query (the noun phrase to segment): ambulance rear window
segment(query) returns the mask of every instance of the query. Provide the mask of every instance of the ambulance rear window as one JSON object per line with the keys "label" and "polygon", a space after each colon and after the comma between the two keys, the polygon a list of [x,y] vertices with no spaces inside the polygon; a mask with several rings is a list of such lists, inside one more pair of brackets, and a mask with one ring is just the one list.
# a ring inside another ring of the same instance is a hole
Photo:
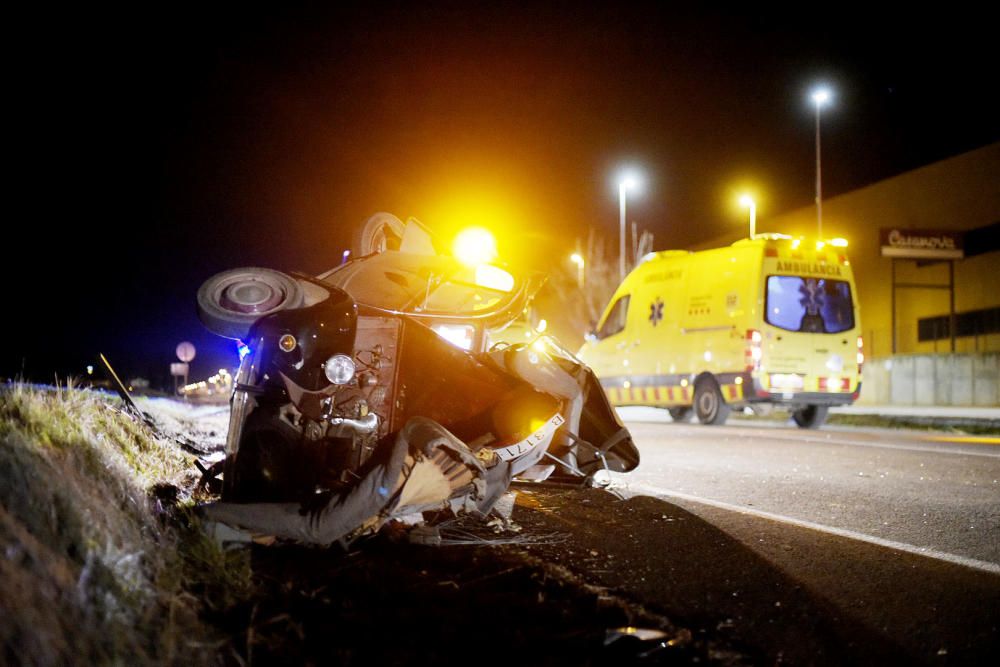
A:
{"label": "ambulance rear window", "polygon": [[854,328],[854,311],[850,284],[845,281],[820,278],[780,275],[772,275],[767,278],[766,321],[775,326],[789,331],[813,333],[838,333]]}

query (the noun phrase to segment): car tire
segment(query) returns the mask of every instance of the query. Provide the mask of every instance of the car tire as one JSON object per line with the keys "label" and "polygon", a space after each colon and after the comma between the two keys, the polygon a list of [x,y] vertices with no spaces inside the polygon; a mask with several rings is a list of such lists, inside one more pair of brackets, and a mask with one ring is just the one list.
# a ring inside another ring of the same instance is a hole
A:
{"label": "car tire", "polygon": [[230,270],[214,275],[203,283],[197,292],[197,311],[202,323],[212,332],[223,337],[244,340],[254,322],[266,315],[283,310],[300,307],[304,300],[303,288],[295,279],[285,274],[271,269],[256,267],[247,267]]}
{"label": "car tire", "polygon": [[380,212],[371,216],[365,223],[358,234],[356,234],[352,245],[353,257],[360,257],[383,252],[387,250],[399,250],[405,227],[404,223],[391,213]]}
{"label": "car tire", "polygon": [[731,409],[723,398],[716,381],[709,376],[697,382],[694,395],[694,407],[696,415],[701,423],[707,425],[720,425],[725,422]]}
{"label": "car tire", "polygon": [[693,410],[691,406],[676,406],[668,408],[668,411],[673,421],[679,423],[685,423],[690,421]]}
{"label": "car tire", "polygon": [[818,428],[824,423],[828,413],[829,407],[811,404],[795,410],[792,414],[792,418],[799,428],[814,429]]}

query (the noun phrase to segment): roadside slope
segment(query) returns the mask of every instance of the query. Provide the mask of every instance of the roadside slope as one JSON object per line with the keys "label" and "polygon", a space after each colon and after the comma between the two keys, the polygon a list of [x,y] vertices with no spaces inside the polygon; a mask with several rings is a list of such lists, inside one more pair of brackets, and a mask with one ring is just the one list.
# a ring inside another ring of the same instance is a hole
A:
{"label": "roadside slope", "polygon": [[185,593],[186,580],[179,532],[166,521],[157,493],[172,501],[177,486],[190,469],[189,460],[171,443],[156,439],[141,423],[117,409],[114,402],[100,394],[66,388],[37,388],[13,383],[0,389],[0,543],[4,555],[0,563],[0,661],[9,664],[211,664],[217,662],[213,651],[205,651],[204,644],[212,633],[197,620],[201,604]]}

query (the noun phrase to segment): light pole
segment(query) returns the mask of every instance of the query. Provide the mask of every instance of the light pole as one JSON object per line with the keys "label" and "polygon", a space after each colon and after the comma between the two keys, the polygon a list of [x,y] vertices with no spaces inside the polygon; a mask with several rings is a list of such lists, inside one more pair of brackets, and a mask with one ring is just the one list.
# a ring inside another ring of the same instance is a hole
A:
{"label": "light pole", "polygon": [[821,157],[820,124],[821,108],[830,98],[831,94],[828,88],[824,87],[820,87],[813,91],[811,98],[816,107],[816,126],[815,133],[816,155],[816,194],[817,216],[818,236],[817,240],[822,240],[822,198],[821,175]]}
{"label": "light pole", "polygon": [[619,255],[620,277],[620,281],[623,282],[626,274],[626,190],[638,187],[638,178],[633,174],[626,172],[619,181],[620,226],[620,251]]}
{"label": "light pole", "polygon": [[577,266],[577,272],[578,286],[582,289],[585,285],[585,261],[580,253],[573,253],[569,259]]}
{"label": "light pole", "polygon": [[755,237],[756,211],[755,201],[748,195],[743,195],[740,199],[740,204],[745,207],[749,207],[749,237],[752,241]]}

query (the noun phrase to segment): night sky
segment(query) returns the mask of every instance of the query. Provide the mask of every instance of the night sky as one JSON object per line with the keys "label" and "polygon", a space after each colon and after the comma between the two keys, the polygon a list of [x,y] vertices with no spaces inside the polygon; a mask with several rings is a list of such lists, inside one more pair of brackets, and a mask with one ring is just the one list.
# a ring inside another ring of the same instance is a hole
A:
{"label": "night sky", "polygon": [[143,376],[162,382],[178,341],[191,339],[200,350],[192,368],[195,379],[235,362],[235,346],[204,331],[195,314],[195,293],[202,280],[223,269],[255,265],[317,274],[337,263],[355,228],[376,210],[417,217],[444,237],[466,224],[486,224],[498,234],[501,254],[523,261],[565,256],[591,227],[617,245],[618,205],[614,171],[630,162],[646,171],[645,191],[629,199],[629,219],[655,234],[655,249],[679,247],[724,233],[746,221],[733,202],[740,187],[758,191],[758,229],[769,231],[767,217],[813,203],[815,113],[807,92],[820,80],[835,88],[835,100],[822,115],[824,196],[830,196],[1000,140],[995,22],[954,2],[924,16],[911,4],[873,14],[869,5],[823,4],[824,13],[725,8],[677,10],[674,3],[380,3],[348,5],[163,4],[139,9],[40,9],[7,21],[14,38],[8,132],[16,175],[8,181],[14,210],[6,214],[4,259],[14,304],[5,320],[0,376],[23,374],[38,381],[78,374],[103,351],[126,377]]}

